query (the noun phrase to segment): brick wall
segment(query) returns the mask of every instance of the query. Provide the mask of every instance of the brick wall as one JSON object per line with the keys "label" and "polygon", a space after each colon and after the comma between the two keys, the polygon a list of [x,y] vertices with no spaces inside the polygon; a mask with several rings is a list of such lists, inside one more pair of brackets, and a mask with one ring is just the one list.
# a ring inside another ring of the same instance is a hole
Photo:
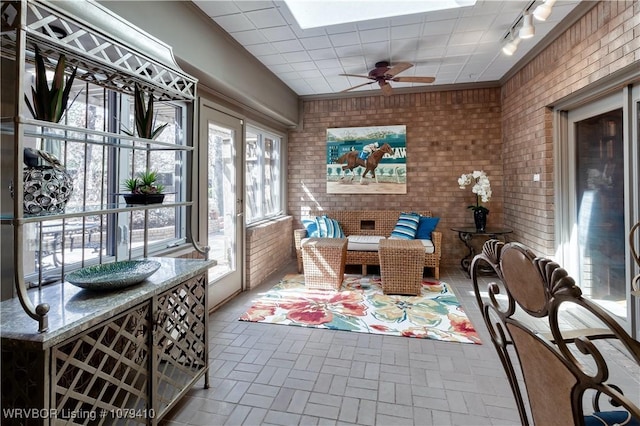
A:
{"label": "brick wall", "polygon": [[[456,181],[461,174],[483,169],[492,181],[493,197],[487,206],[490,210],[488,226],[500,226],[503,222],[501,105],[500,88],[489,88],[393,95],[389,97],[375,96],[328,100],[307,100],[303,102],[303,125],[289,133],[288,159],[288,211],[294,218],[294,228],[301,227],[300,218],[312,209],[343,209],[352,210],[365,209],[430,210],[442,219],[437,229],[443,232],[443,264],[457,264],[466,253],[464,247],[450,228],[457,225],[473,225],[472,212],[465,207],[476,201],[469,188],[460,190]],[[326,193],[326,128],[395,125],[407,125],[407,193],[399,195],[377,194],[350,195]]]}
{"label": "brick wall", "polygon": [[269,275],[288,262],[290,262],[293,255],[293,229],[292,225],[293,221],[292,217],[288,216],[247,228],[246,233],[246,287],[251,288],[255,287],[262,283]]}
{"label": "brick wall", "polygon": [[[604,1],[597,5],[503,85],[502,90],[503,121],[504,191],[504,208],[505,224],[516,230],[514,238],[524,243],[541,255],[554,256],[554,171],[552,114],[548,106],[596,81],[628,66],[640,66],[640,2]],[[532,182],[533,173],[541,173],[541,182]]]}

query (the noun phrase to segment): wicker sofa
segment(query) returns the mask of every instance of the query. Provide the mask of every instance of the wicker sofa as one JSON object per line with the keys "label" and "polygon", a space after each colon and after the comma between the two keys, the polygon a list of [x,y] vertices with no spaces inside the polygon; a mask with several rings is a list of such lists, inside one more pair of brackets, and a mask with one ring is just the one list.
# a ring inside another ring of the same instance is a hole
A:
{"label": "wicker sofa", "polygon": [[[311,212],[309,216],[317,216],[324,215],[337,220],[346,236],[355,235],[383,236],[389,237],[397,222],[401,211],[387,210],[356,210],[352,211],[333,211]],[[379,265],[379,256],[377,251],[347,250],[346,265],[362,265],[362,274],[367,275],[367,265]],[[441,257],[441,248],[442,234],[437,231],[433,231],[432,238],[434,249],[433,253],[425,253],[424,267],[433,268],[435,278],[439,280],[439,269]],[[306,229],[294,229],[294,240],[298,264],[298,270],[301,274],[303,269],[301,247],[301,240],[307,237]],[[431,211],[419,211],[420,215],[431,217]]]}

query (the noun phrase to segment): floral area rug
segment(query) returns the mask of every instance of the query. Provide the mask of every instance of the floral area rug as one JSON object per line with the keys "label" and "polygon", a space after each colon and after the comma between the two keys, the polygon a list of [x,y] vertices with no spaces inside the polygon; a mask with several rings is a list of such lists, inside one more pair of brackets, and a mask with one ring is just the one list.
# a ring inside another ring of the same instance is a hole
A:
{"label": "floral area rug", "polygon": [[388,335],[431,339],[455,342],[481,344],[481,340],[456,297],[445,282],[425,279],[422,284],[422,294],[418,296],[383,295],[380,277],[364,277],[357,275],[347,275],[340,291],[306,289],[304,282],[304,275],[291,275],[286,276],[268,292],[262,294],[239,319],[243,321],[310,327]]}

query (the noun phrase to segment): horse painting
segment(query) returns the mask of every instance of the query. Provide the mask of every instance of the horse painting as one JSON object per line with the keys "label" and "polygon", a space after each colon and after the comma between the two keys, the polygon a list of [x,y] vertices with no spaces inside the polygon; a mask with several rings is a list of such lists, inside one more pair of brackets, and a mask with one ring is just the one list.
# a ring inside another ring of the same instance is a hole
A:
{"label": "horse painting", "polygon": [[[351,179],[352,181],[354,176],[353,169],[359,166],[363,167],[364,171],[361,177],[360,182],[362,185],[368,172],[371,171],[371,177],[377,180],[375,173],[375,170],[382,158],[386,154],[393,155],[393,150],[389,144],[385,143],[379,148],[372,152],[366,160],[363,160],[358,157],[360,151],[350,151],[337,158],[336,163],[340,164],[347,163],[341,167],[343,171],[349,170],[352,172]],[[344,176],[340,178],[344,180]]]}

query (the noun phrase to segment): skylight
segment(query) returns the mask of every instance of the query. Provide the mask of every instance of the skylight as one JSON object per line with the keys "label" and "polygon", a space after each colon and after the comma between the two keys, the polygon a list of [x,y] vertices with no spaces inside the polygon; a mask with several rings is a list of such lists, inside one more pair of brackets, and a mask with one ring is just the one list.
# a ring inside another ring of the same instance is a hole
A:
{"label": "skylight", "polygon": [[340,1],[332,0],[325,1],[319,0],[284,0],[291,12],[302,29],[321,27],[339,24],[398,16],[471,6],[475,4],[477,0],[410,0],[400,1],[378,0],[344,0]]}

